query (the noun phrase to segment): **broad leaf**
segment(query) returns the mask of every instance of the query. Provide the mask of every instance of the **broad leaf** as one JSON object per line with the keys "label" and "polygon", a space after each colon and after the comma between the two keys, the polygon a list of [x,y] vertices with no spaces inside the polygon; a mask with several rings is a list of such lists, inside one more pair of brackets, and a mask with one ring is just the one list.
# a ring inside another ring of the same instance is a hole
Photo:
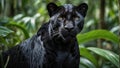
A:
{"label": "broad leaf", "polygon": [[1,26],[0,27],[0,36],[4,37],[13,32],[13,31],[5,27]]}
{"label": "broad leaf", "polygon": [[98,65],[97,61],[93,55],[88,51],[89,50],[83,47],[80,47],[80,55],[86,58],[90,61],[97,67],[98,67]]}
{"label": "broad leaf", "polygon": [[102,56],[102,57],[107,59],[108,60],[116,66],[119,67],[119,59],[120,57],[116,54],[110,51],[98,48],[92,47],[88,47],[87,49],[97,54],[98,55]]}
{"label": "broad leaf", "polygon": [[25,39],[29,38],[29,36],[28,31],[24,28],[25,27],[19,24],[15,24],[17,23],[13,22],[6,25],[11,26],[13,26],[18,28],[22,30],[25,36]]}
{"label": "broad leaf", "polygon": [[112,41],[116,43],[120,42],[119,41],[119,38],[114,34],[106,30],[94,30],[87,33],[81,34],[79,34],[77,36],[78,42],[79,44],[83,43],[96,39],[100,38]]}
{"label": "broad leaf", "polygon": [[89,60],[82,57],[80,59],[80,64],[81,64],[87,68],[96,68],[93,63],[92,64]]}

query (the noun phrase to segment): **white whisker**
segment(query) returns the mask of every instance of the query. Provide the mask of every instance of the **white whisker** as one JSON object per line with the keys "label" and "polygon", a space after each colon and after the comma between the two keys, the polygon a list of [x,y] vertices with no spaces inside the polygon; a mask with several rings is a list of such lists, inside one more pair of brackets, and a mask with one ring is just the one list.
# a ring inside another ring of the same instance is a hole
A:
{"label": "white whisker", "polygon": [[50,38],[51,38],[51,33],[52,27],[51,23],[49,23],[48,30]]}
{"label": "white whisker", "polygon": [[63,23],[61,23],[61,27],[59,29],[59,35],[64,41],[65,39],[62,34],[61,31],[62,33],[62,28],[64,27]]}
{"label": "white whisker", "polygon": [[[54,24],[55,25],[57,21],[57,19],[60,14],[57,14],[55,15],[50,18],[50,22],[48,28],[48,30],[50,38],[52,38],[52,32],[54,34],[55,32],[53,28]],[[55,35],[53,35],[53,36],[54,36]]]}

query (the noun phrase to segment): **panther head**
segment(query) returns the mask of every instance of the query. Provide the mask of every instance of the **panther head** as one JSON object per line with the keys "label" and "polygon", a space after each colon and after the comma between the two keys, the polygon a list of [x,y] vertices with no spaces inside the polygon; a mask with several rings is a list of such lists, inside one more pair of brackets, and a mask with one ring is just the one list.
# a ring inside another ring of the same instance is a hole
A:
{"label": "panther head", "polygon": [[48,31],[49,31],[49,35],[51,38],[56,37],[61,37],[62,39],[66,39],[66,37],[75,37],[82,29],[84,25],[84,17],[85,17],[87,12],[88,6],[86,3],[83,3],[78,6],[75,6],[71,4],[66,4],[62,6],[57,6],[57,5],[53,3],[49,3],[47,6],[47,9],[50,17]]}

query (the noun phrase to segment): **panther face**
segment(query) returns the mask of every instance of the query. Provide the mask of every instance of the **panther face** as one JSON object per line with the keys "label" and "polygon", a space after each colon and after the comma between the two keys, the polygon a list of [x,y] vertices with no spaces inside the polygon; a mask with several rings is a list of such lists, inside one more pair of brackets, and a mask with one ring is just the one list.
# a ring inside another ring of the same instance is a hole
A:
{"label": "panther face", "polygon": [[87,8],[88,10],[88,5],[84,3],[83,3],[78,6],[74,6],[70,4],[66,4],[62,6],[57,6],[57,5],[53,3],[49,3],[47,6],[47,7],[49,14],[50,17],[48,31],[49,31],[49,35],[51,38],[56,37],[60,37],[64,39],[66,39],[66,37],[74,37],[82,30],[84,23],[84,17],[86,16]]}

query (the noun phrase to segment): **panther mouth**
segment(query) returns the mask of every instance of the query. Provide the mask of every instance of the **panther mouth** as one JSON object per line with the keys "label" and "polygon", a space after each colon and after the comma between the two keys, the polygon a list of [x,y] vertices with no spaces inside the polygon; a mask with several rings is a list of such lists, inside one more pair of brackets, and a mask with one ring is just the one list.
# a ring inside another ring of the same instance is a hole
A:
{"label": "panther mouth", "polygon": [[64,37],[71,37],[69,36],[74,37],[77,35],[77,34],[75,30],[74,29],[72,30],[64,29],[63,28],[61,32]]}

